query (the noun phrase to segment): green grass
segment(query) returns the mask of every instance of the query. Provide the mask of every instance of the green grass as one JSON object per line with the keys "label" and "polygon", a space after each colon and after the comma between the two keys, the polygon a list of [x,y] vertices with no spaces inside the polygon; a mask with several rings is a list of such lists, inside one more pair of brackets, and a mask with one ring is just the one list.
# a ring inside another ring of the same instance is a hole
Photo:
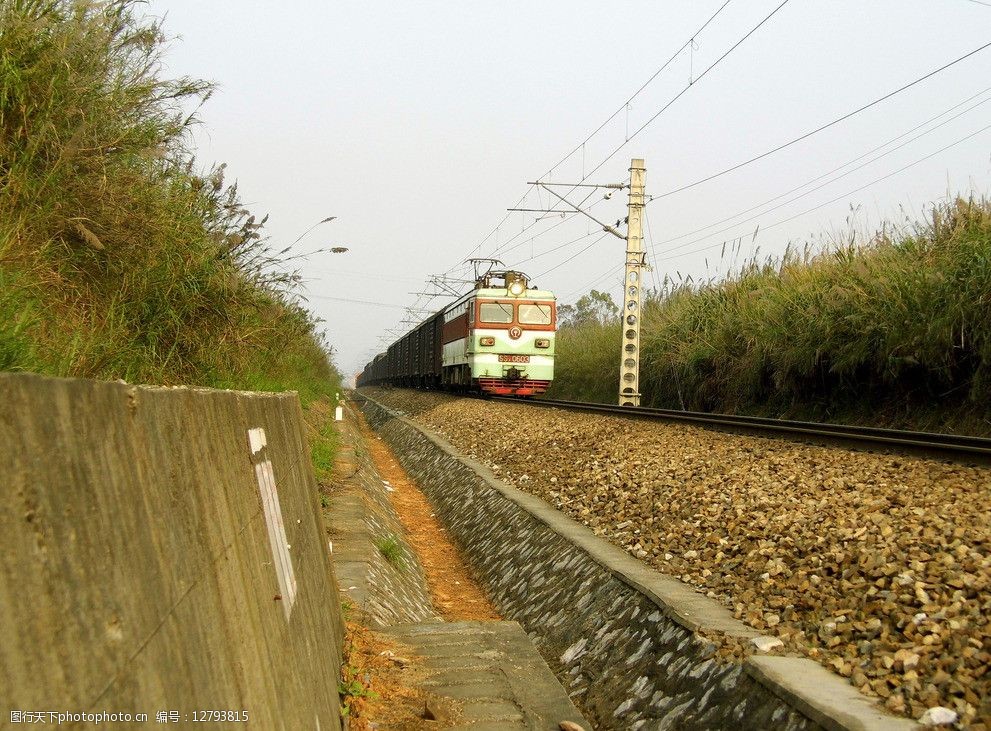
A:
{"label": "green grass", "polygon": [[375,541],[375,545],[387,561],[398,568],[402,568],[402,561],[404,554],[403,547],[395,535],[387,535],[379,538]]}
{"label": "green grass", "polygon": [[345,598],[341,600],[341,614],[343,622],[347,622],[352,619],[355,612],[355,606],[349,599]]}
{"label": "green grass", "polygon": [[[758,413],[936,428],[963,428],[982,433],[991,431],[991,226],[991,204],[987,200],[961,199],[933,206],[927,220],[898,228],[889,225],[871,237],[835,244],[814,252],[810,245],[774,260],[752,261],[727,278],[702,282],[670,281],[646,301],[643,316],[641,383],[644,405],[712,411]],[[560,330],[554,397],[613,401],[617,393],[619,325],[594,323]]]}
{"label": "green grass", "polygon": [[577,326],[561,328],[555,342],[556,351],[554,381],[548,397],[607,403],[615,401],[618,395],[620,343],[621,331],[618,323],[589,322]]}
{"label": "green grass", "polygon": [[315,435],[311,437],[311,457],[318,482],[329,482],[332,477],[338,437],[331,417],[327,418],[317,431]]}
{"label": "green grass", "polygon": [[241,205],[236,186],[225,183],[223,166],[200,172],[191,150],[190,130],[197,120],[190,112],[209,97],[211,85],[192,78],[163,78],[160,53],[166,40],[159,22],[140,17],[136,1],[0,0],[0,368],[52,375],[259,390],[298,389],[304,403],[334,393],[339,380],[316,320],[293,296],[299,275],[285,270],[283,256],[264,235],[263,223]]}

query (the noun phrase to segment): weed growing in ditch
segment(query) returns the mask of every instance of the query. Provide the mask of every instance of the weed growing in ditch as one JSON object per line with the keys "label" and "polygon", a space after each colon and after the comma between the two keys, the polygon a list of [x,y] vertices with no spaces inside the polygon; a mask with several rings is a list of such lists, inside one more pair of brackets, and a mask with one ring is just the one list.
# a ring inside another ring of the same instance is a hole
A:
{"label": "weed growing in ditch", "polygon": [[370,689],[367,676],[358,668],[353,665],[347,664],[341,669],[343,678],[339,683],[339,693],[341,700],[341,717],[348,717],[362,699],[378,699],[378,694]]}
{"label": "weed growing in ditch", "polygon": [[391,535],[381,537],[376,540],[375,545],[388,562],[400,569],[404,568],[402,561],[404,554],[402,546],[396,536]]}
{"label": "weed growing in ditch", "polygon": [[341,606],[345,624],[345,638],[340,679],[338,689],[341,703],[340,712],[342,718],[351,718],[360,715],[367,700],[378,699],[378,694],[371,690],[371,674],[363,667],[365,659],[361,650],[368,644],[368,629],[350,618],[355,607],[347,600],[343,600]]}
{"label": "weed growing in ditch", "polygon": [[332,478],[334,463],[334,459],[337,447],[338,436],[334,427],[334,423],[330,418],[326,418],[315,434],[311,435],[311,457],[316,477],[318,482],[327,482]]}

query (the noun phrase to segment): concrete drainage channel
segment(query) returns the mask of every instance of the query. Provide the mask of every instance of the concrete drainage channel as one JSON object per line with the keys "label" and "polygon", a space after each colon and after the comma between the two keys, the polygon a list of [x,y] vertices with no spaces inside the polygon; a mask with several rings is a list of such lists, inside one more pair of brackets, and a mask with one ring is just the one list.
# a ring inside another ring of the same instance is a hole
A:
{"label": "concrete drainage channel", "polygon": [[724,635],[747,643],[758,636],[719,603],[646,566],[536,498],[502,483],[483,465],[461,455],[443,439],[375,401],[359,394],[365,416],[428,496],[502,615],[519,622],[583,713],[600,729],[760,729],[903,730],[920,728],[914,721],[890,716],[839,677],[807,658],[755,654],[741,664],[716,661],[716,646],[703,636]]}
{"label": "concrete drainage channel", "polygon": [[[417,659],[421,690],[444,711],[428,722],[430,728],[464,729],[468,731],[557,730],[567,721],[579,728],[589,728],[518,623],[511,621],[443,621],[434,611],[422,565],[405,539],[403,526],[388,496],[388,489],[366,449],[361,448],[362,438],[350,416],[340,424],[340,454],[354,469],[342,479],[330,499],[330,539],[335,573],[341,589],[369,626],[407,647]],[[381,538],[388,536],[399,548],[395,562],[387,560],[379,547]]]}

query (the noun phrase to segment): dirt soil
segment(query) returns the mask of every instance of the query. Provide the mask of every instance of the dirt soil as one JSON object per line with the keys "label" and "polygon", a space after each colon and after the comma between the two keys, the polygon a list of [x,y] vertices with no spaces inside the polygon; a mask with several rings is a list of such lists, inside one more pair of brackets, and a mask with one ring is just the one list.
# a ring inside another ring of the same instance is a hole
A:
{"label": "dirt soil", "polygon": [[668,424],[395,389],[372,389],[369,394],[415,418],[518,488],[538,496],[639,559],[726,603],[742,621],[785,642],[785,650],[814,658],[896,713],[919,718],[928,707],[945,706],[960,713],[960,725],[977,730],[991,727],[991,470],[911,457],[865,453],[713,431],[680,424]]}
{"label": "dirt soil", "polygon": [[438,613],[447,621],[496,620],[501,618],[471,573],[457,548],[453,544],[426,497],[401,466],[390,449],[367,424],[359,409],[354,409],[361,433],[378,472],[394,488],[389,497],[407,533],[406,538],[423,566],[431,598]]}
{"label": "dirt soil", "polygon": [[[407,648],[363,625],[356,614],[347,618],[341,684],[343,708],[351,731],[368,731],[375,729],[401,731],[421,731],[447,728],[456,723],[461,713],[456,703],[422,690],[424,673],[418,657]],[[448,621],[499,619],[498,615],[453,545],[426,498],[400,466],[389,448],[377,437],[364,420],[359,409],[349,409],[349,417],[356,418],[364,443],[379,473],[396,490],[388,494],[407,532],[406,540],[416,553],[424,569],[431,597],[438,614]],[[339,444],[336,449],[332,482],[339,484],[353,476],[359,466],[349,444]],[[306,410],[306,421],[310,439],[316,439],[320,426],[334,414],[330,405],[319,403]],[[332,520],[329,508],[334,486],[328,480],[319,483],[325,523]]]}
{"label": "dirt soil", "polygon": [[346,629],[342,678],[342,700],[349,731],[370,731],[374,729],[396,731],[424,731],[448,728],[459,716],[459,710],[450,699],[439,698],[422,690],[421,686],[424,674],[416,656],[412,654],[409,648],[369,629],[356,621],[348,620]]}

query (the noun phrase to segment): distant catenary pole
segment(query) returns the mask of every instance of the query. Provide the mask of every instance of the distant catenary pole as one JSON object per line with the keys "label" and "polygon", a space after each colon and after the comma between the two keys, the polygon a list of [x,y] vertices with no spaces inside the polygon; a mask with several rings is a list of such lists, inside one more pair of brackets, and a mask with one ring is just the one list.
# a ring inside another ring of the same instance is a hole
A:
{"label": "distant catenary pole", "polygon": [[633,159],[629,170],[630,174],[623,306],[622,311],[622,342],[618,404],[622,406],[640,406],[640,395],[639,385],[640,339],[643,273],[647,270],[642,230],[642,218],[644,205],[645,171],[644,159]]}

